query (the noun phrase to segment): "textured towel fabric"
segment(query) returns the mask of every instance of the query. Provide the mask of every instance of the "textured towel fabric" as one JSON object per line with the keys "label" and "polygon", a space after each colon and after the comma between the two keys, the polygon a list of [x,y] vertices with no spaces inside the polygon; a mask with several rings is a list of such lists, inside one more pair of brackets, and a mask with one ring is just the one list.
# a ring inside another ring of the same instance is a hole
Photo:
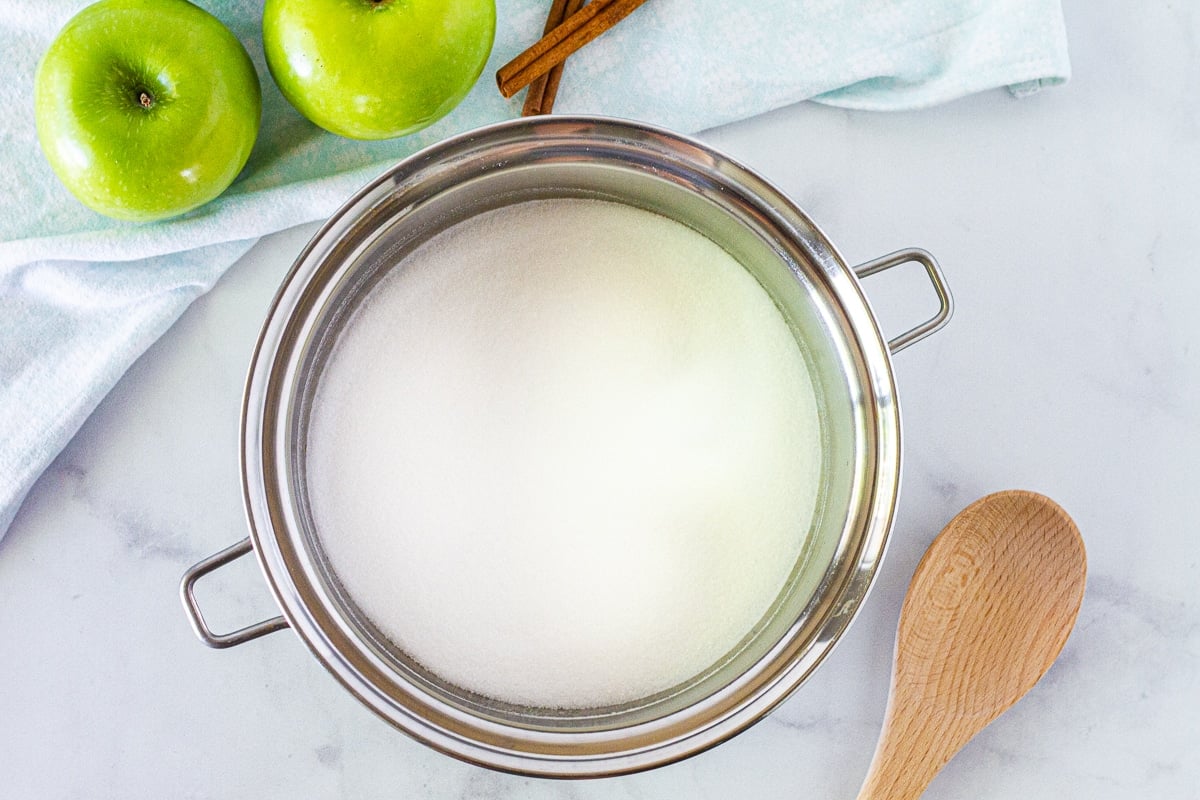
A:
{"label": "textured towel fabric", "polygon": [[[550,0],[497,0],[497,36],[492,58],[472,93],[453,113],[429,129],[402,139],[369,143],[349,141],[321,131],[300,117],[280,96],[265,67],[259,35],[261,0],[197,0],[231,28],[251,53],[263,85],[263,128],[246,170],[221,198],[176,220],[141,225],[114,221],[85,209],[59,184],[37,148],[32,109],[33,79],[38,60],[60,27],[87,2],[83,0],[12,0],[0,25],[0,179],[0,518],[1,537],[30,486],[131,363],[261,235],[329,215],[352,191],[404,155],[461,130],[519,115],[522,96],[504,101],[491,80],[496,69],[539,36]],[[555,110],[635,118],[690,133],[805,99],[857,109],[912,109],[1005,85],[1018,96],[1066,80],[1069,70],[1060,0],[651,0],[627,20],[570,59]]]}

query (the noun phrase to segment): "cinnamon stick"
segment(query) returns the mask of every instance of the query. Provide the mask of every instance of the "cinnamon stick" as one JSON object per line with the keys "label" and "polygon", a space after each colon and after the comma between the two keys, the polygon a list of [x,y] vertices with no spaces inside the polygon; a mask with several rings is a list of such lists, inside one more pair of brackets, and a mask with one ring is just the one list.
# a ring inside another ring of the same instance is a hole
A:
{"label": "cinnamon stick", "polygon": [[500,69],[495,76],[502,96],[510,97],[561,62],[581,47],[601,35],[641,5],[646,0],[592,0],[548,33],[540,40]]}
{"label": "cinnamon stick", "polygon": [[[530,83],[523,108],[522,116],[531,116],[551,113],[565,64],[565,61],[552,67],[549,72],[535,79]],[[578,11],[586,0],[553,0],[542,35],[548,34],[562,23],[565,19]]]}

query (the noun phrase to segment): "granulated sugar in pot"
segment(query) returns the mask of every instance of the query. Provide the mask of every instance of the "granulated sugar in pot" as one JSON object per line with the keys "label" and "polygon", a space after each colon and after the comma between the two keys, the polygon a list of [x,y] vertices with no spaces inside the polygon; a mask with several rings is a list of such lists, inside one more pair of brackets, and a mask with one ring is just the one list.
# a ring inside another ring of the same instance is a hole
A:
{"label": "granulated sugar in pot", "polygon": [[487,212],[443,231],[392,268],[344,328],[319,380],[308,433],[308,492],[318,538],[347,594],[391,640],[425,668],[462,688],[518,705],[585,708],[612,706],[668,690],[718,663],[766,615],[803,551],[818,494],[821,444],[816,401],[801,348],[767,293],[730,255],[699,233],[659,215],[610,201],[535,200]]}

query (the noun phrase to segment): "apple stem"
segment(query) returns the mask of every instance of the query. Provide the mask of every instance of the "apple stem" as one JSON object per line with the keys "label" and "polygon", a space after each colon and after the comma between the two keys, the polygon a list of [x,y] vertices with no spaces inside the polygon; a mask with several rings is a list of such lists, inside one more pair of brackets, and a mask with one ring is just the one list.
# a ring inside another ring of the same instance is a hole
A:
{"label": "apple stem", "polygon": [[138,101],[142,107],[148,109],[152,106],[154,101],[152,96],[145,90],[140,90],[138,97]]}

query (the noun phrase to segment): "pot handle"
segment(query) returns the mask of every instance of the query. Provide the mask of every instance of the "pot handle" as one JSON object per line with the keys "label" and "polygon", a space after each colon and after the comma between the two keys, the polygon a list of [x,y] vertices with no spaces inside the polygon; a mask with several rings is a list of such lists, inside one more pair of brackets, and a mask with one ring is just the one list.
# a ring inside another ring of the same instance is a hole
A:
{"label": "pot handle", "polygon": [[213,648],[221,649],[236,646],[276,631],[289,627],[284,617],[279,616],[224,634],[214,633],[206,623],[195,599],[194,588],[200,578],[252,551],[252,542],[248,537],[197,563],[184,573],[180,586],[181,598],[193,630],[203,643]]}
{"label": "pot handle", "polygon": [[894,354],[923,339],[945,326],[949,321],[954,311],[954,301],[939,265],[932,255],[923,249],[909,248],[888,254],[857,266],[852,270],[858,278],[864,278],[902,264],[913,262],[921,264],[932,284],[939,300],[939,310],[933,317],[888,341],[888,349]]}

